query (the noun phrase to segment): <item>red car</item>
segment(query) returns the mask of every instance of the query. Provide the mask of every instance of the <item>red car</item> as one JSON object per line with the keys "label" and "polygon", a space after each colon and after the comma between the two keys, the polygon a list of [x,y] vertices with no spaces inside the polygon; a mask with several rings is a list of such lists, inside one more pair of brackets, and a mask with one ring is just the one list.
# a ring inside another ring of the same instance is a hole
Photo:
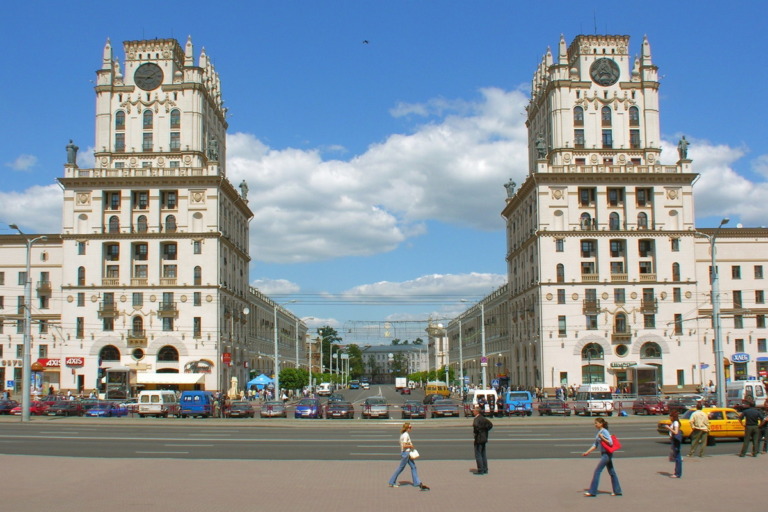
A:
{"label": "red car", "polygon": [[[32,401],[30,405],[30,415],[42,415],[46,413],[49,407],[44,403],[40,401]],[[10,414],[15,415],[22,415],[22,407],[20,404],[11,410]]]}
{"label": "red car", "polygon": [[669,406],[661,398],[652,396],[650,397],[640,397],[633,403],[632,408],[633,414],[658,415],[669,413]]}

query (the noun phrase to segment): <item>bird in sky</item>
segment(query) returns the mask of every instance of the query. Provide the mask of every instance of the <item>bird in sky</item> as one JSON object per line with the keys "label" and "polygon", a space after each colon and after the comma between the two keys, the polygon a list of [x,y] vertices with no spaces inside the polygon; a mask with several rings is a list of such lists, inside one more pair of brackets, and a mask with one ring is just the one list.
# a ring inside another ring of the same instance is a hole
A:
{"label": "bird in sky", "polygon": [[363,40],[362,43],[365,44],[369,44],[369,41],[367,40]]}

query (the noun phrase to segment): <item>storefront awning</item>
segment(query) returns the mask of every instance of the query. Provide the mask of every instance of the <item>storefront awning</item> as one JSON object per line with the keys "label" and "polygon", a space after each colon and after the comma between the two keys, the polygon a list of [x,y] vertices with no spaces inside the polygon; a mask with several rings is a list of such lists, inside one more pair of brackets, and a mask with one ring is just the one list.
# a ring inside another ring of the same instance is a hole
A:
{"label": "storefront awning", "polygon": [[160,373],[145,372],[137,374],[137,384],[196,384],[203,383],[205,378],[205,374],[179,373]]}

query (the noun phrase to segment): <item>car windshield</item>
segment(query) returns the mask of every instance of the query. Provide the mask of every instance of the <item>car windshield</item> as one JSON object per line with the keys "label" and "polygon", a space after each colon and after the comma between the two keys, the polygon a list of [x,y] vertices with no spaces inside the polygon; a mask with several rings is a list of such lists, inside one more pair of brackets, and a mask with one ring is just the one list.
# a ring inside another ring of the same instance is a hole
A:
{"label": "car windshield", "polygon": [[690,419],[690,418],[695,411],[695,410],[692,409],[687,411],[679,417],[682,419]]}
{"label": "car windshield", "polygon": [[454,405],[454,403],[450,400],[437,400],[435,403],[435,405]]}
{"label": "car windshield", "polygon": [[303,399],[297,404],[300,406],[311,406],[315,405],[315,401],[311,399]]}
{"label": "car windshield", "polygon": [[509,394],[509,398],[512,400],[526,400],[530,397],[525,393],[515,393],[513,392]]}
{"label": "car windshield", "polygon": [[386,401],[382,399],[378,398],[368,398],[366,401],[367,404],[372,405],[385,405]]}
{"label": "car windshield", "polygon": [[282,402],[274,401],[270,401],[265,403],[266,406],[278,406],[282,407],[284,405]]}
{"label": "car windshield", "polygon": [[350,407],[351,404],[348,402],[337,402],[333,404],[331,404],[332,409],[333,408],[346,408]]}

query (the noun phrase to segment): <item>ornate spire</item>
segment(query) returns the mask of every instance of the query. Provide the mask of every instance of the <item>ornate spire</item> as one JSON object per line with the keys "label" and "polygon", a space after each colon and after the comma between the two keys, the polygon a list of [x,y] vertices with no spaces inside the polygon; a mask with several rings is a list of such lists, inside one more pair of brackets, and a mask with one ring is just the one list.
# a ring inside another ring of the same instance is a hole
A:
{"label": "ornate spire", "polygon": [[112,69],[113,65],[113,55],[111,43],[109,38],[107,38],[105,46],[104,45],[103,56],[102,69],[108,70]]}

